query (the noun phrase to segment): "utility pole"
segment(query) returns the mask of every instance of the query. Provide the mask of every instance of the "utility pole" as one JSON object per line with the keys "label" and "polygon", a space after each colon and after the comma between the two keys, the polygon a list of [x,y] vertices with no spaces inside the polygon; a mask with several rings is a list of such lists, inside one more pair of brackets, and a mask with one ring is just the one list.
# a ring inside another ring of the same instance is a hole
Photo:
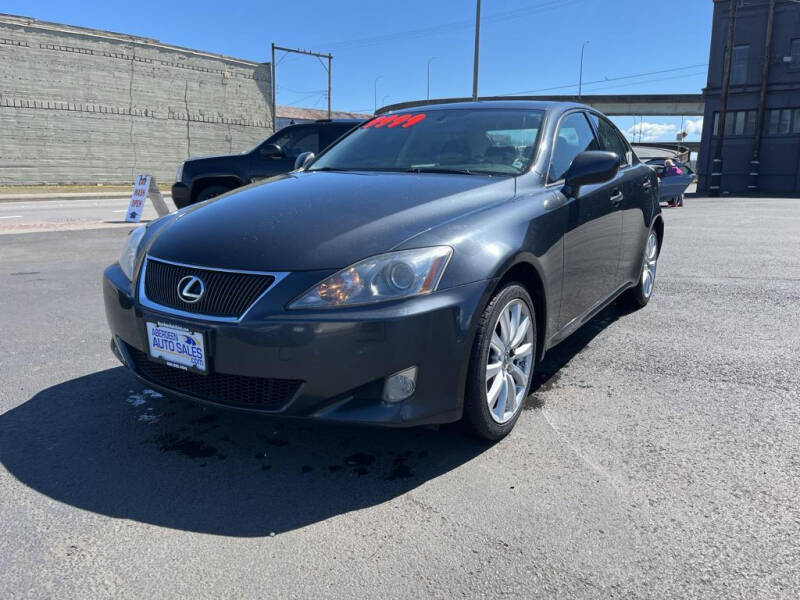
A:
{"label": "utility pole", "polygon": [[328,79],[327,102],[327,118],[331,119],[332,114],[331,109],[332,73],[332,56],[329,52],[327,56],[328,60],[328,66],[327,71]]}
{"label": "utility pole", "polygon": [[276,84],[275,77],[276,73],[275,56],[275,45],[273,41],[271,45],[271,84],[272,124],[272,130],[274,134],[276,131]]}
{"label": "utility pole", "polygon": [[384,76],[379,76],[375,78],[374,83],[374,113],[378,112],[377,111],[377,82]]}
{"label": "utility pole", "polygon": [[721,103],[719,115],[717,137],[711,171],[709,190],[709,196],[718,197],[721,192],[721,187],[723,163],[723,148],[731,74],[731,67],[735,32],[736,14],[739,0],[730,0],[729,25],[727,39],[727,46],[724,61],[723,76],[721,94]]}
{"label": "utility pole", "polygon": [[481,0],[477,0],[476,15],[475,37],[474,52],[473,84],[472,100],[478,100],[478,80],[479,58],[480,27]]}
{"label": "utility pole", "polygon": [[579,83],[578,98],[582,97],[582,77],[583,73],[584,51],[585,47],[590,41],[584,41],[581,47],[580,65],[579,72]]}
{"label": "utility pole", "polygon": [[[321,62],[322,66],[326,69],[328,82],[327,91],[327,117],[331,119],[331,85],[332,57],[331,53],[324,54],[309,51],[278,46],[273,43],[271,45],[271,62],[272,84],[272,120],[273,132],[275,132],[277,120],[276,111],[276,74],[275,51],[279,51],[304,55],[315,57]],[[322,63],[322,59],[327,59],[327,67]]]}
{"label": "utility pole", "polygon": [[751,181],[748,188],[751,193],[755,193],[759,188],[760,166],[760,153],[763,130],[767,89],[771,62],[771,51],[774,27],[775,5],[775,0],[770,0],[767,22],[766,38],[762,71],[762,77],[756,123],[756,127],[750,173]]}
{"label": "utility pole", "polygon": [[427,88],[426,99],[430,100],[430,66],[432,61],[438,58],[436,57],[430,57],[427,63]]}

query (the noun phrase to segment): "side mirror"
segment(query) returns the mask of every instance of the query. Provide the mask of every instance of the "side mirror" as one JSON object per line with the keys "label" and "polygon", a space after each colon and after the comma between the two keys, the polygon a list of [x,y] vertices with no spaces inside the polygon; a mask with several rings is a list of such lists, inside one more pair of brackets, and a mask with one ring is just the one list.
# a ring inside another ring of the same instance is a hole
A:
{"label": "side mirror", "polygon": [[262,157],[267,158],[277,158],[285,156],[282,149],[278,144],[266,144],[260,148],[259,152]]}
{"label": "side mirror", "polygon": [[315,153],[308,151],[300,153],[295,161],[294,166],[294,170],[302,170],[308,165],[315,159]]}
{"label": "side mirror", "polygon": [[565,179],[566,186],[572,190],[576,190],[582,186],[607,182],[615,177],[619,169],[619,158],[616,153],[599,151],[585,151],[576,156],[566,174]]}

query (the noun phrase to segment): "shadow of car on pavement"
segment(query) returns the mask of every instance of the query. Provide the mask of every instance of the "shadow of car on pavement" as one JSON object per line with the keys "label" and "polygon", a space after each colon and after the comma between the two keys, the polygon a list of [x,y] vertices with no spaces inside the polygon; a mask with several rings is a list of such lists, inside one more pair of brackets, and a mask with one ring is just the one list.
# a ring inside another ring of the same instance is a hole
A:
{"label": "shadow of car on pavement", "polygon": [[[212,409],[151,393],[122,366],[66,381],[41,391],[26,402],[0,416],[0,462],[20,482],[57,501],[108,516],[183,530],[230,536],[260,536],[289,531],[342,514],[386,502],[473,459],[493,445],[463,434],[458,428],[388,430],[272,420],[259,416]],[[535,375],[529,409],[542,405],[536,398],[557,376],[558,370],[602,330],[624,313],[613,304],[561,345],[551,350]]]}

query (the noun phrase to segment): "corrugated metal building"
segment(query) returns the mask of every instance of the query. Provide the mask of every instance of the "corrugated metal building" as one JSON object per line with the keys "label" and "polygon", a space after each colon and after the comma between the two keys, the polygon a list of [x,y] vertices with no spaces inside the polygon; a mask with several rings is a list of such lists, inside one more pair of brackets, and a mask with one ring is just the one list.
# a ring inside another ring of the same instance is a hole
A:
{"label": "corrugated metal building", "polygon": [[699,192],[715,195],[775,194],[800,196],[800,3],[796,0],[715,0],[708,81],[705,91],[705,118],[699,169]]}

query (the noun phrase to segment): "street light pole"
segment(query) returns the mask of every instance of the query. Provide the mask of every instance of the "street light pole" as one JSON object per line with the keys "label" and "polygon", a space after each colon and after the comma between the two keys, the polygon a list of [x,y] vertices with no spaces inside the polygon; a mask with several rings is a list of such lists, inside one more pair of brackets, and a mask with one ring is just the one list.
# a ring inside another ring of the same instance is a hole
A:
{"label": "street light pole", "polygon": [[579,72],[579,86],[578,97],[580,98],[582,95],[582,81],[583,71],[584,53],[585,47],[590,41],[584,41],[581,47],[580,67]]}
{"label": "street light pole", "polygon": [[384,76],[379,76],[375,78],[374,83],[374,112],[377,112],[377,82]]}
{"label": "street light pole", "polygon": [[473,83],[473,88],[472,99],[477,101],[478,95],[478,78],[479,56],[480,28],[480,22],[481,0],[477,0],[476,15],[475,37],[474,52]]}
{"label": "street light pole", "polygon": [[430,57],[427,63],[427,88],[426,99],[430,100],[430,66],[432,61],[438,58],[439,57]]}

